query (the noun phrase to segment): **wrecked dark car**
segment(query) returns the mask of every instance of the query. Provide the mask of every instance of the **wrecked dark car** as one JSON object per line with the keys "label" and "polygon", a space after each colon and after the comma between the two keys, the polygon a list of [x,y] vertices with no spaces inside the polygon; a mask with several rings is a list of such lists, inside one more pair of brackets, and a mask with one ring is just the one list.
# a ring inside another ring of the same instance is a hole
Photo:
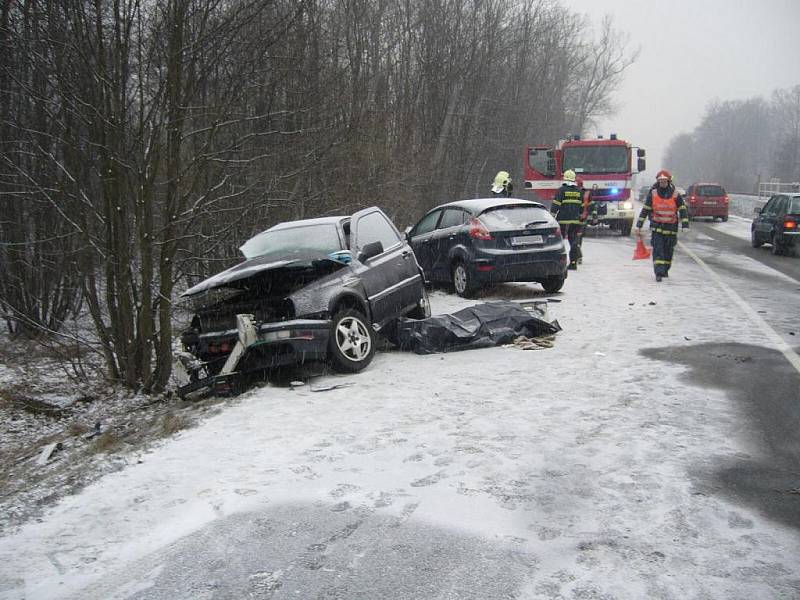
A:
{"label": "wrecked dark car", "polygon": [[410,247],[386,215],[378,207],[370,207],[351,216],[325,217],[278,224],[248,240],[240,249],[245,258],[243,262],[195,285],[181,295],[181,305],[194,313],[190,327],[180,335],[183,349],[179,356],[190,377],[190,383],[182,392],[187,393],[221,377],[326,359],[339,372],[359,372],[371,362],[376,349],[376,332],[393,327],[399,317],[425,318],[431,315],[422,272]]}

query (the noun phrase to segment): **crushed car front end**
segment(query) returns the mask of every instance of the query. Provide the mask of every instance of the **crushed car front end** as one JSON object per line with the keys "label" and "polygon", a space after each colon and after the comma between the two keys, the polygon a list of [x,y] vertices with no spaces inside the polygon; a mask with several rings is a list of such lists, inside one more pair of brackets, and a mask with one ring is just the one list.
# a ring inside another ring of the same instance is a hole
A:
{"label": "crushed car front end", "polygon": [[183,355],[182,363],[202,367],[203,375],[212,376],[220,373],[241,338],[241,324],[237,323],[237,315],[251,315],[253,338],[246,341],[246,351],[239,359],[235,369],[239,372],[262,370],[326,359],[331,329],[331,316],[328,309],[332,296],[341,290],[344,282],[350,279],[350,269],[345,263],[324,258],[267,263],[251,260],[238,267],[238,272],[247,271],[247,277],[235,277],[235,271],[229,270],[228,277],[215,276],[216,280],[211,286],[204,282],[184,294],[183,307],[193,312],[191,324],[180,336]]}

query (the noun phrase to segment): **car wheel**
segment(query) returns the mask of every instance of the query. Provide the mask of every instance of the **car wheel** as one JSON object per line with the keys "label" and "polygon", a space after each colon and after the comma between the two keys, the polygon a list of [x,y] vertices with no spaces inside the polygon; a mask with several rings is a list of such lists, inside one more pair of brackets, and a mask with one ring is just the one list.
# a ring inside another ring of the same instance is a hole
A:
{"label": "car wheel", "polygon": [[753,248],[757,248],[761,246],[764,243],[759,240],[757,235],[755,229],[751,229],[751,245]]}
{"label": "car wheel", "polygon": [[783,253],[783,249],[780,243],[779,243],[777,234],[773,232],[771,239],[771,253],[774,255],[780,255]]}
{"label": "car wheel", "polygon": [[726,215],[727,216],[722,216],[721,219],[722,222],[727,222],[728,220],[728,216]]}
{"label": "car wheel", "polygon": [[631,221],[626,221],[622,224],[620,232],[621,231],[621,236],[630,236],[632,228],[633,222]]}
{"label": "car wheel", "polygon": [[422,292],[422,296],[416,308],[409,312],[407,316],[409,318],[418,320],[427,318],[431,316],[431,310],[427,291],[423,285]]}
{"label": "car wheel", "polygon": [[541,281],[541,284],[546,292],[550,293],[554,293],[560,291],[564,284],[566,277],[551,277]]}
{"label": "car wheel", "polygon": [[458,261],[452,266],[452,283],[455,291],[460,297],[468,298],[472,296],[474,292],[474,285],[468,269],[464,262]]}
{"label": "car wheel", "polygon": [[345,309],[337,312],[333,319],[329,345],[329,356],[332,367],[338,372],[353,373],[361,371],[370,363],[374,356],[376,343],[375,333],[371,325],[361,312],[354,309]]}

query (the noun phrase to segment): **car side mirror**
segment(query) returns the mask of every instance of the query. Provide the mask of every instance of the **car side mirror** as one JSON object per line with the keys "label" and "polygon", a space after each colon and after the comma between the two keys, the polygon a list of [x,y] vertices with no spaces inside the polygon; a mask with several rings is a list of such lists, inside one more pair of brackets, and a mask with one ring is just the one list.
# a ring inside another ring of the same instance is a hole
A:
{"label": "car side mirror", "polygon": [[382,253],[384,249],[382,244],[380,241],[377,241],[366,244],[362,249],[358,256],[358,260],[361,262],[364,262]]}
{"label": "car side mirror", "polygon": [[642,158],[638,158],[637,163],[637,168],[640,173],[646,170],[646,159]]}
{"label": "car side mirror", "polygon": [[410,242],[411,238],[412,226],[409,226],[404,229],[404,236],[405,240]]}

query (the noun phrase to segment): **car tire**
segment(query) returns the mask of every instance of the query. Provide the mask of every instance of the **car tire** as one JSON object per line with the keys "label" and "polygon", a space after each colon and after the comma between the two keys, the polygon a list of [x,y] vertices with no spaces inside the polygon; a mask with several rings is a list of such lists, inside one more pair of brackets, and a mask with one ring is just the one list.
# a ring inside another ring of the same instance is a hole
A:
{"label": "car tire", "polygon": [[764,243],[759,240],[755,230],[751,228],[751,246],[754,248],[758,248],[762,246],[763,244]]}
{"label": "car tire", "polygon": [[457,261],[452,265],[451,274],[452,285],[456,294],[465,298],[471,298],[475,291],[475,287],[473,282],[473,278],[466,265],[463,261]]}
{"label": "car tire", "polygon": [[337,311],[332,321],[328,352],[331,365],[336,372],[347,373],[356,373],[367,367],[374,357],[376,345],[376,335],[370,323],[360,311],[350,308]]}
{"label": "car tire", "polygon": [[541,284],[546,292],[551,293],[555,293],[561,290],[565,282],[566,278],[564,275],[560,277],[552,277],[542,280]]}
{"label": "car tire", "polygon": [[722,216],[721,219],[722,222],[727,222],[728,220],[728,216],[726,215],[727,216]]}
{"label": "car tire", "polygon": [[633,224],[633,222],[631,221],[624,221],[621,226],[621,227],[620,231],[622,236],[630,236]]}
{"label": "car tire", "polygon": [[774,255],[779,255],[783,254],[783,249],[779,242],[778,243],[777,235],[774,231],[771,237],[771,253]]}
{"label": "car tire", "polygon": [[431,312],[429,299],[426,288],[423,285],[422,292],[422,305],[418,305],[411,311],[407,314],[407,318],[419,320],[427,318],[431,316]]}

